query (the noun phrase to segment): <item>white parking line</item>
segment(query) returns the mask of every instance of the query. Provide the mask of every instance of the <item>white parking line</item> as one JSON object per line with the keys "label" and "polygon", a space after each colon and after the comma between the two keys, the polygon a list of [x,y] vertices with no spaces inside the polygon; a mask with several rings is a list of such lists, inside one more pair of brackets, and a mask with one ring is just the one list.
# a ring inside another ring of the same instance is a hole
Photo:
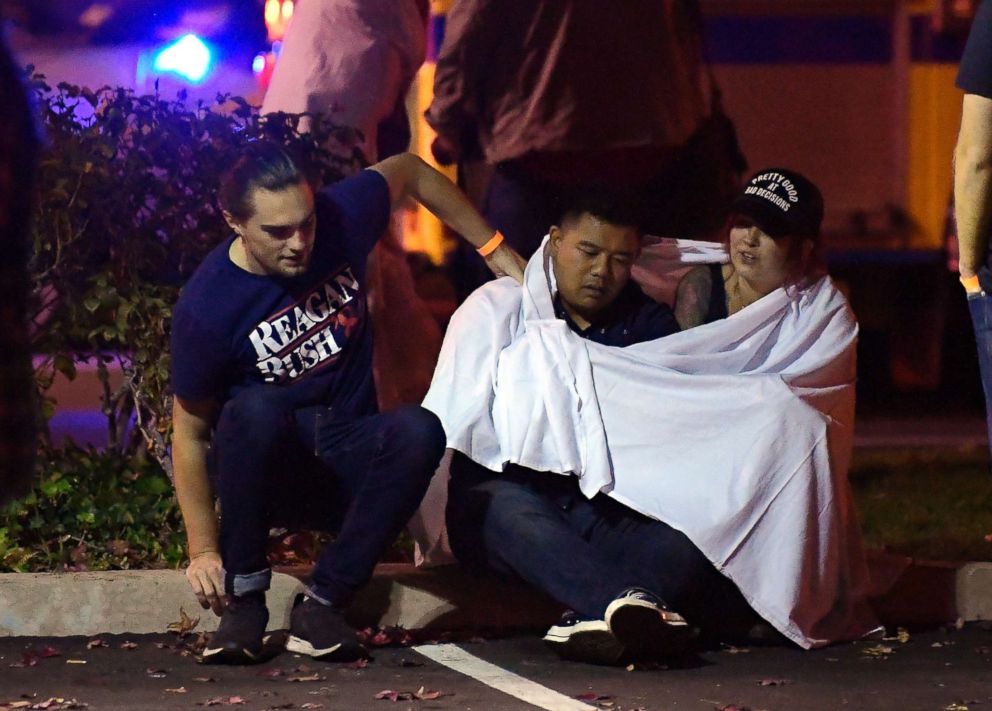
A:
{"label": "white parking line", "polygon": [[425,657],[525,702],[549,711],[586,711],[597,708],[581,702],[481,659],[452,644],[415,646],[412,649]]}

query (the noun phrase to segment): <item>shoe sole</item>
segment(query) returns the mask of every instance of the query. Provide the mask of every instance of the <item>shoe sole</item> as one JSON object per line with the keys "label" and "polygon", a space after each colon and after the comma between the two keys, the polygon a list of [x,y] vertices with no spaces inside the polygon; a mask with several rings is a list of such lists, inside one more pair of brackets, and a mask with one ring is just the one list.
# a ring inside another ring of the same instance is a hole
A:
{"label": "shoe sole", "polygon": [[205,649],[201,656],[202,662],[206,664],[241,665],[252,664],[258,662],[261,656],[261,651],[256,654],[246,649],[239,650],[221,647],[219,648]]}
{"label": "shoe sole", "polygon": [[286,641],[285,648],[288,652],[309,656],[316,660],[327,661],[353,661],[367,655],[361,645],[338,643],[330,647],[318,649],[311,642],[291,634]]}
{"label": "shoe sole", "polygon": [[678,613],[662,610],[649,603],[633,600],[615,600],[608,608],[605,616],[609,629],[629,655],[636,657],[646,656],[675,657],[686,653],[696,632]]}
{"label": "shoe sole", "polygon": [[612,665],[618,663],[624,655],[624,647],[602,621],[593,621],[567,627],[552,626],[542,639],[562,658],[573,661],[605,665]]}

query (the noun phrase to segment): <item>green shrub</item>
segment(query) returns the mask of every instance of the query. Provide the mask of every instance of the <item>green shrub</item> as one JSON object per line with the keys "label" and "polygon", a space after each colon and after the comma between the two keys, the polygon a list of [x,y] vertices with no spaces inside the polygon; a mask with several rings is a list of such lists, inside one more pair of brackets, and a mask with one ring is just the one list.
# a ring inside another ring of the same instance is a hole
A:
{"label": "green shrub", "polygon": [[169,479],[154,460],[122,454],[114,450],[98,451],[70,444],[58,450],[40,452],[43,462],[40,482],[29,495],[0,509],[0,570],[7,572],[177,567],[185,556],[185,538]]}

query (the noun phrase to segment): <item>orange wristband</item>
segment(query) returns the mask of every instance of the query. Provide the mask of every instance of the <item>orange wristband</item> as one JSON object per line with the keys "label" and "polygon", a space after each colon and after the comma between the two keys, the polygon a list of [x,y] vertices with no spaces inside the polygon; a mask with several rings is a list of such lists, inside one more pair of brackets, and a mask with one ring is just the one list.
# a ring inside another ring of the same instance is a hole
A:
{"label": "orange wristband", "polygon": [[487,257],[503,243],[504,237],[501,232],[497,230],[492,238],[481,247],[477,248],[477,252],[483,257]]}
{"label": "orange wristband", "polygon": [[959,277],[960,282],[964,287],[967,293],[978,293],[982,291],[982,288],[979,282],[977,275],[969,277]]}

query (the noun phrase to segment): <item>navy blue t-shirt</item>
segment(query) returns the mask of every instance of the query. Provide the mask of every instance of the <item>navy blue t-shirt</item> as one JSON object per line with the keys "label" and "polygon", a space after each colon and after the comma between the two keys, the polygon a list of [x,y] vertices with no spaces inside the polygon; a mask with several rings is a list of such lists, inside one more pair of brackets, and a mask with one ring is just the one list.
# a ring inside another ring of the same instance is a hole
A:
{"label": "navy blue t-shirt", "polygon": [[560,298],[556,295],[554,302],[556,316],[566,322],[577,335],[603,345],[623,347],[663,337],[681,331],[672,309],[667,304],[656,302],[649,297],[631,280],[619,294],[616,300],[607,311],[594,323],[584,329],[580,328],[570,317],[561,302]]}
{"label": "navy blue t-shirt", "polygon": [[174,311],[171,338],[173,392],[190,402],[214,398],[222,403],[245,388],[267,384],[283,386],[298,405],[323,404],[333,406],[339,415],[354,416],[376,412],[376,402],[372,371],[372,334],[364,286],[367,257],[388,223],[390,212],[389,186],[376,171],[365,170],[318,192],[315,197],[316,221],[314,246],[310,266],[303,275],[289,279],[253,274],[235,265],[228,256],[233,236],[212,250],[183,289]]}

